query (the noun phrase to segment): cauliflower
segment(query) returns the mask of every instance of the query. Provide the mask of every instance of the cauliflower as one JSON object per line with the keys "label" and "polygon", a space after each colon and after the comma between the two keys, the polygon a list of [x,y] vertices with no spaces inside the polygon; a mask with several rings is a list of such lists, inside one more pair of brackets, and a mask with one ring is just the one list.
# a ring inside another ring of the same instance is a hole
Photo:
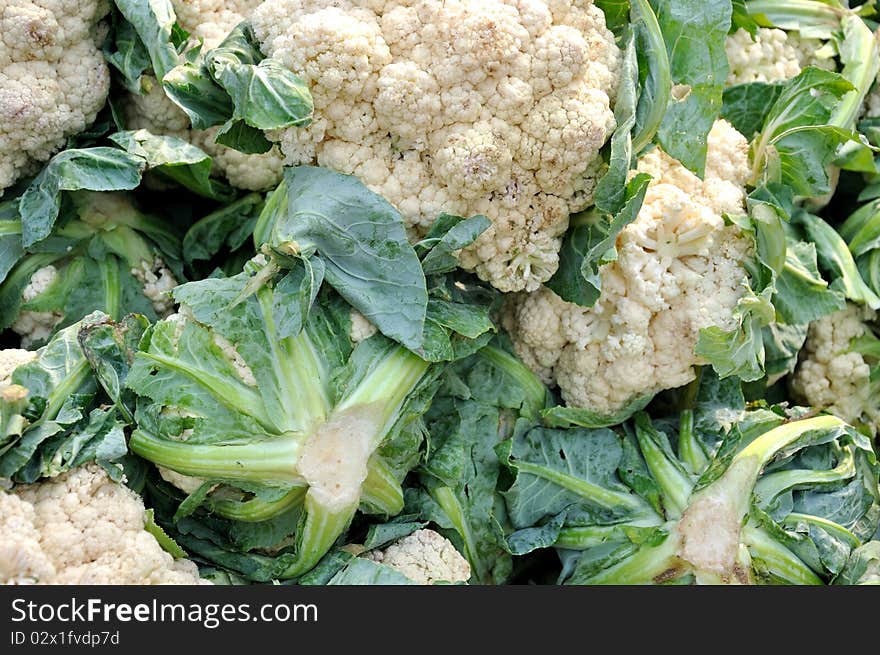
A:
{"label": "cauliflower", "polygon": [[279,143],[287,165],[312,163],[355,176],[399,208],[413,237],[423,236],[440,212],[462,215],[485,214],[493,225],[459,256],[462,266],[503,291],[535,290],[557,270],[561,238],[568,226],[569,213],[587,207],[600,169],[600,151],[615,127],[612,107],[622,58],[602,12],[592,1],[518,0],[270,0],[258,6],[250,20],[264,52],[307,81],[315,103],[315,121],[307,128],[291,128],[267,134]]}
{"label": "cauliflower", "polygon": [[143,286],[143,293],[151,302],[158,316],[164,318],[171,314],[174,310],[174,302],[169,292],[178,285],[172,273],[165,265],[161,258],[156,257],[151,266],[147,261],[142,262],[141,268],[134,268],[130,271],[134,277],[140,281]]}
{"label": "cauliflower", "polygon": [[[145,75],[141,83],[143,95],[130,94],[123,105],[127,123],[133,129],[146,129],[155,134],[174,136],[190,142],[212,157],[215,171],[221,174],[234,186],[246,190],[263,191],[277,186],[281,179],[284,163],[280,149],[276,145],[266,153],[249,155],[214,142],[219,126],[203,130],[191,129],[190,121],[184,112],[166,96],[160,83],[153,76]],[[207,50],[218,46],[233,28],[247,18],[261,0],[172,0],[179,24],[192,35],[193,40],[202,39]]]}
{"label": "cauliflower", "polygon": [[82,131],[92,122],[109,94],[110,75],[98,44],[97,25],[110,9],[107,0],[84,0],[80,2],[62,2],[58,0],[1,0],[0,5],[0,194],[21,177],[35,172],[39,164],[46,161],[63,147],[67,138]]}
{"label": "cauliflower", "polygon": [[471,569],[469,563],[455,548],[451,542],[435,531],[427,529],[421,529],[401,539],[382,550],[376,550],[366,553],[363,557],[397,570],[408,578],[420,584],[429,585],[439,582],[460,583],[467,582],[471,576]]}
{"label": "cauliflower", "polygon": [[9,385],[11,381],[11,376],[17,368],[34,360],[37,356],[37,352],[15,348],[0,350],[0,389]]}
{"label": "cauliflower", "polygon": [[96,465],[88,465],[36,484],[17,487],[12,493],[0,492],[0,583],[11,584],[45,583],[50,584],[208,584],[199,579],[196,565],[188,560],[174,560],[145,529],[146,517],[143,502],[137,494],[123,485],[111,481],[105,472]]}
{"label": "cauliflower", "polygon": [[[22,337],[21,343],[24,348],[28,348],[35,344],[45,342],[54,332],[56,327],[64,318],[62,313],[51,311],[39,311],[25,310],[20,313],[10,328]],[[22,291],[21,297],[24,303],[31,302],[49,290],[58,278],[58,272],[55,266],[49,265],[37,270],[31,277]]]}
{"label": "cauliflower", "polygon": [[725,121],[717,121],[710,133],[705,181],[657,149],[640,159],[637,169],[653,176],[637,219],[623,230],[617,240],[617,260],[600,267],[602,293],[594,306],[588,308],[565,302],[544,286],[533,294],[519,294],[507,299],[502,320],[522,360],[548,384],[558,384],[567,404],[611,415],[637,398],[686,384],[694,378],[694,366],[703,363],[693,352],[701,329],[712,326],[733,329],[732,311],[746,289],[744,264],[751,254],[752,243],[734,226],[725,225],[722,214],[744,212],[744,186],[748,171],[748,145],[745,138]]}
{"label": "cauliflower", "polygon": [[834,69],[834,62],[829,56],[822,56],[823,43],[817,39],[805,38],[796,32],[787,32],[780,29],[759,27],[755,39],[746,30],[740,29],[728,36],[725,46],[730,69],[727,81],[728,86],[756,82],[774,82],[789,79],[799,74],[805,66],[814,66],[828,70]]}
{"label": "cauliflower", "polygon": [[872,433],[876,433],[880,424],[880,406],[875,389],[871,387],[871,368],[865,356],[852,347],[853,341],[860,338],[870,338],[873,334],[871,323],[877,319],[877,313],[870,309],[849,303],[846,308],[812,323],[809,328],[807,340],[801,353],[798,366],[790,380],[790,388],[795,399],[807,405],[828,411],[851,424],[868,426]]}
{"label": "cauliflower", "polygon": [[374,335],[378,331],[375,325],[372,323],[357,310],[352,309],[350,314],[351,326],[349,335],[352,342],[356,344],[364,341]]}

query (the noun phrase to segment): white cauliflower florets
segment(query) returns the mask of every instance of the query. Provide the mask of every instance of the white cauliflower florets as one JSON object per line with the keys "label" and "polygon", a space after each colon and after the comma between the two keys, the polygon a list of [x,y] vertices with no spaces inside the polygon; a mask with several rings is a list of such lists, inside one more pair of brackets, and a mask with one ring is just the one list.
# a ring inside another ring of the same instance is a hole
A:
{"label": "white cauliflower florets", "polygon": [[828,70],[834,69],[834,62],[830,57],[821,56],[823,44],[820,40],[802,37],[796,32],[787,32],[780,29],[759,27],[754,39],[746,30],[740,29],[728,36],[725,47],[730,68],[727,82],[728,86],[756,82],[775,82],[789,79],[799,74],[804,67],[814,66]]}
{"label": "white cauliflower florets", "polygon": [[85,0],[81,2],[60,2],[56,0],[0,0],[0,193],[21,177],[31,173],[63,147],[67,137],[81,132],[93,121],[106,100],[110,84],[109,72],[96,39],[96,25],[109,11],[107,0]]}
{"label": "white cauliflower florets", "polygon": [[352,309],[350,313],[351,326],[349,335],[352,342],[356,344],[366,340],[376,334],[378,330],[374,324],[356,310]]}
{"label": "white cauliflower florets", "polygon": [[251,19],[262,50],[308,82],[315,104],[315,121],[307,128],[292,128],[267,135],[279,143],[288,165],[313,163],[355,176],[400,209],[413,237],[423,235],[441,212],[463,215],[485,214],[493,225],[459,256],[462,265],[503,291],[535,290],[558,269],[558,253],[570,212],[587,207],[598,173],[599,152],[616,125],[611,108],[617,85],[620,54],[601,10],[589,0],[562,2],[550,0],[268,0],[255,10]]}
{"label": "white cauliflower florets", "polygon": [[143,286],[143,294],[150,300],[157,315],[161,318],[169,316],[174,310],[174,301],[170,293],[178,284],[172,273],[160,258],[156,258],[153,263],[143,262],[140,268],[132,268],[131,273]]}
{"label": "white cauliflower florets", "polygon": [[174,560],[145,529],[146,517],[143,502],[137,494],[123,485],[112,481],[98,465],[88,465],[32,485],[16,487],[12,493],[0,492],[0,584],[202,584],[195,564],[188,560]]}
{"label": "white cauliflower florets", "polygon": [[807,340],[800,356],[800,362],[790,380],[791,391],[797,400],[810,406],[828,411],[849,423],[865,425],[875,433],[880,425],[880,399],[872,395],[870,384],[870,368],[863,355],[850,349],[853,340],[871,333],[869,323],[877,319],[877,314],[870,309],[849,303],[846,308],[813,322],[809,328]]}
{"label": "white cauliflower florets", "polygon": [[8,349],[0,350],[0,388],[10,384],[12,375],[17,368],[34,360],[37,356],[37,352],[21,349]]}
{"label": "white cauliflower florets", "polygon": [[[55,327],[64,319],[63,315],[55,312],[25,310],[19,313],[11,327],[13,331],[22,337],[21,343],[24,348],[30,348],[33,344],[45,341],[53,334]],[[50,265],[38,269],[32,276],[22,291],[21,297],[23,302],[27,303],[32,301],[52,286],[58,278],[58,271],[54,266]]]}
{"label": "white cauliflower florets", "polygon": [[428,585],[440,582],[456,583],[467,582],[471,576],[471,569],[467,560],[458,552],[450,541],[433,530],[421,529],[401,539],[382,550],[376,550],[366,553],[363,557],[397,570],[411,580],[420,584]]}
{"label": "white cauliflower florets", "polygon": [[705,181],[657,149],[641,159],[637,168],[653,176],[638,218],[621,232],[617,240],[617,260],[600,267],[602,290],[599,300],[590,309],[565,302],[545,287],[532,294],[520,294],[508,300],[502,319],[522,360],[548,383],[557,383],[567,404],[607,414],[617,411],[636,398],[686,384],[694,378],[694,366],[703,363],[693,352],[701,330],[714,325],[728,330],[733,327],[732,311],[745,289],[746,273],[742,263],[750,256],[751,244],[736,227],[725,225],[722,212],[743,213],[744,184],[748,171],[747,140],[723,120],[717,122],[710,133]]}

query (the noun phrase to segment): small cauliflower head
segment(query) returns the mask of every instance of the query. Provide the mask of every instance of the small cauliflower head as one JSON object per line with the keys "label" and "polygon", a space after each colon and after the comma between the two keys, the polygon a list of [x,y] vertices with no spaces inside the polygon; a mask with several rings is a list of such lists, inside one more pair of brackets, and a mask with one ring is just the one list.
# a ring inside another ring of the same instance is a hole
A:
{"label": "small cauliflower head", "polygon": [[844,309],[815,321],[810,325],[806,342],[801,352],[799,364],[790,379],[790,389],[796,400],[809,406],[828,411],[851,424],[867,426],[875,435],[880,427],[880,398],[872,391],[870,382],[871,368],[865,356],[854,350],[852,346],[854,340],[874,334],[873,326],[877,318],[877,313],[870,309],[849,302]]}
{"label": "small cauliflower head", "polygon": [[93,122],[109,94],[110,76],[98,43],[97,26],[110,9],[107,0],[84,0],[80,2],[60,2],[56,0],[1,0],[0,5],[0,194],[21,177],[32,173],[64,146],[66,138],[82,131]]}
{"label": "small cauliflower head", "polygon": [[427,529],[421,529],[401,539],[382,550],[376,550],[366,553],[364,557],[398,571],[414,582],[425,585],[431,585],[439,582],[454,583],[463,583],[468,581],[471,576],[471,569],[467,560],[458,552],[450,541],[435,531]]}
{"label": "small cauliflower head", "polygon": [[400,210],[413,238],[423,236],[441,212],[463,215],[485,214],[493,225],[459,256],[461,265],[504,292],[536,289],[556,272],[562,236],[568,225],[569,213],[587,207],[600,169],[600,151],[615,127],[612,108],[621,56],[601,10],[588,0],[267,0],[254,11],[251,21],[263,51],[308,82],[315,104],[315,120],[308,128],[290,128],[267,135],[280,144],[287,165],[315,164],[356,176]]}
{"label": "small cauliflower head", "polygon": [[834,69],[834,60],[828,56],[822,56],[824,44],[819,39],[806,38],[795,32],[787,32],[782,29],[759,27],[754,38],[745,29],[739,29],[728,36],[725,47],[730,68],[727,81],[728,86],[757,82],[775,82],[789,79],[799,74],[804,67],[813,66],[829,70]]}
{"label": "small cauliflower head", "polygon": [[202,584],[195,564],[188,560],[176,560],[161,547],[152,534],[145,530],[146,516],[142,500],[136,493],[123,485],[112,481],[99,466],[91,464],[34,484],[17,487],[10,493],[0,492],[0,583],[84,584]]}
{"label": "small cauliflower head", "polygon": [[728,330],[733,327],[732,311],[745,290],[746,272],[743,265],[751,253],[751,242],[734,226],[726,225],[721,213],[743,213],[748,161],[746,139],[725,121],[717,121],[710,133],[706,174],[704,181],[658,149],[641,158],[637,170],[653,175],[637,219],[623,230],[617,240],[617,260],[600,267],[602,291],[597,303],[589,308],[566,302],[545,286],[532,294],[517,294],[507,299],[501,320],[522,360],[548,384],[557,384],[567,405],[611,415],[639,398],[689,383],[695,376],[694,366],[704,363],[693,353],[701,330],[714,325]]}
{"label": "small cauliflower head", "polygon": [[8,349],[0,350],[0,390],[5,387],[11,384],[11,379],[12,375],[17,368],[34,360],[37,356],[37,352],[23,349],[10,348]]}
{"label": "small cauliflower head", "polygon": [[[35,344],[39,344],[48,340],[54,332],[56,327],[64,318],[63,314],[51,311],[44,311],[24,310],[19,313],[11,327],[14,332],[21,336],[21,343],[24,348],[29,348]],[[21,294],[22,302],[27,303],[33,301],[49,290],[58,279],[58,271],[55,266],[49,265],[36,270],[23,289]]]}
{"label": "small cauliflower head", "polygon": [[[263,154],[246,154],[215,142],[218,127],[201,130],[192,129],[188,116],[166,96],[161,84],[154,76],[144,75],[141,82],[142,94],[129,94],[122,103],[128,125],[133,129],[146,129],[155,134],[178,137],[195,145],[212,157],[214,173],[226,178],[232,186],[245,190],[264,191],[277,186],[282,177],[284,162],[280,149],[276,145]],[[179,25],[190,33],[192,43],[202,39],[205,49],[212,49],[219,45],[238,24],[247,19],[262,0],[173,0],[172,3]]]}

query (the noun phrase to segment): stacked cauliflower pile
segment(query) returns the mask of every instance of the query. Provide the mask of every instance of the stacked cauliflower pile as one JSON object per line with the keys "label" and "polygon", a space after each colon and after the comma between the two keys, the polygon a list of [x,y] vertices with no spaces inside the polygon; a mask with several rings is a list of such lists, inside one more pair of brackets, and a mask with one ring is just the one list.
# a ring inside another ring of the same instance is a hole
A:
{"label": "stacked cauliflower pile", "polygon": [[315,102],[315,120],[309,128],[291,128],[268,136],[280,142],[286,165],[313,163],[356,176],[399,208],[414,237],[424,234],[441,211],[461,215],[485,214],[493,224],[460,258],[462,265],[503,291],[535,290],[557,270],[561,237],[567,228],[569,213],[587,207],[600,168],[599,152],[615,127],[612,108],[621,56],[601,10],[589,0],[270,0],[258,7],[250,19],[265,54],[278,60],[308,83]]}
{"label": "stacked cauliflower pile", "polygon": [[845,309],[815,321],[810,325],[806,344],[800,355],[800,362],[790,381],[791,391],[797,400],[807,405],[828,411],[851,424],[867,426],[874,434],[880,427],[880,400],[872,391],[870,381],[871,369],[863,354],[852,350],[852,341],[871,334],[870,324],[877,319],[877,313],[868,308],[849,303]]}
{"label": "stacked cauliflower pile", "polygon": [[[146,129],[156,134],[175,136],[196,145],[212,157],[215,170],[223,175],[234,186],[242,189],[262,191],[272,188],[280,182],[283,168],[283,158],[277,146],[264,154],[248,155],[214,142],[219,126],[201,130],[192,129],[187,115],[166,96],[160,83],[153,76],[145,75],[142,80],[143,95],[132,94],[124,108],[127,125],[132,129]],[[173,0],[172,4],[181,27],[190,33],[193,41],[203,40],[205,50],[217,47],[232,29],[247,18],[261,0]]]}
{"label": "stacked cauliflower pile", "polygon": [[20,178],[35,173],[39,166],[63,147],[67,138],[81,132],[92,122],[106,101],[110,84],[109,73],[100,49],[99,21],[110,11],[106,0],[86,0],[79,2],[60,2],[56,0],[1,0],[0,5],[0,194]]}
{"label": "stacked cauliflower pile", "polygon": [[762,27],[757,29],[755,37],[745,30],[739,29],[728,37],[726,44],[726,51],[730,68],[727,82],[727,86],[757,82],[774,82],[789,79],[799,74],[804,67],[813,66],[829,70],[834,68],[833,58],[820,56],[824,45],[821,40],[802,37],[796,32],[789,32],[779,29]]}
{"label": "stacked cauliflower pile", "polygon": [[503,321],[521,358],[549,384],[557,383],[567,404],[609,415],[642,396],[685,385],[694,378],[694,366],[703,363],[694,353],[700,330],[712,326],[732,330],[732,311],[745,290],[746,274],[742,263],[751,255],[752,244],[736,227],[726,225],[721,215],[744,213],[744,187],[748,173],[748,141],[726,122],[718,120],[709,135],[706,174],[703,181],[658,149],[640,159],[638,170],[652,175],[644,204],[636,220],[622,231],[617,240],[618,260],[600,267],[602,293],[594,307],[586,308],[563,301],[546,287],[532,294],[517,294],[506,305]]}
{"label": "stacked cauliflower pile", "polygon": [[0,584],[197,584],[206,582],[199,579],[196,565],[188,560],[174,560],[145,529],[146,516],[142,500],[134,491],[110,480],[106,473],[96,465],[88,465],[37,484],[17,487],[13,493],[0,492]]}

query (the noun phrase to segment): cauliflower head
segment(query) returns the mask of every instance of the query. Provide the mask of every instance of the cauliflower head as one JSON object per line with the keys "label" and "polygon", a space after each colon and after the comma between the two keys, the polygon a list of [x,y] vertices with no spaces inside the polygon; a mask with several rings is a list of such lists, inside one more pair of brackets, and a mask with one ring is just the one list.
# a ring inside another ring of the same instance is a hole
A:
{"label": "cauliflower head", "polygon": [[380,550],[369,551],[363,557],[397,570],[408,578],[420,584],[429,585],[439,582],[458,583],[467,582],[471,575],[471,569],[467,560],[458,552],[450,541],[435,531],[427,529],[421,529]]}
{"label": "cauliflower head", "polygon": [[48,584],[208,584],[199,579],[196,565],[188,560],[174,560],[145,529],[146,515],[142,500],[136,493],[121,484],[113,482],[98,465],[88,465],[32,485],[16,487],[11,493],[0,492],[0,583],[11,584],[43,583]]}
{"label": "cauliflower head", "polygon": [[80,2],[62,2],[58,0],[0,0],[0,193],[23,176],[34,173],[40,163],[45,162],[64,146],[67,137],[81,132],[93,121],[109,94],[110,75],[99,46],[98,24],[109,11],[109,3],[104,0],[84,0]]}
{"label": "cauliflower head", "polygon": [[694,366],[704,363],[693,353],[701,330],[711,326],[732,329],[732,311],[746,288],[744,263],[751,254],[752,245],[735,226],[726,225],[721,214],[744,212],[744,184],[748,173],[747,140],[725,121],[717,121],[710,133],[706,174],[703,181],[658,149],[641,158],[637,170],[653,175],[643,205],[636,220],[624,229],[617,239],[618,259],[601,267],[602,294],[594,306],[588,308],[565,302],[545,286],[533,293],[512,295],[505,305],[502,321],[523,361],[549,384],[558,384],[566,404],[611,415],[638,398],[689,383],[694,377]]}
{"label": "cauliflower head", "polygon": [[485,214],[493,225],[459,256],[462,266],[503,291],[534,291],[558,269],[558,253],[570,213],[587,207],[600,169],[600,150],[616,126],[612,110],[621,56],[601,10],[589,0],[268,0],[256,9],[250,19],[264,52],[304,79],[311,86],[316,118],[309,127],[276,131],[267,136],[279,143],[287,165],[312,163],[356,176],[400,210],[413,237],[422,236],[441,212],[463,215]]}
{"label": "cauliflower head", "polygon": [[828,70],[834,69],[833,59],[819,55],[824,45],[821,40],[802,37],[798,32],[787,32],[782,29],[759,27],[754,38],[745,29],[740,29],[728,36],[725,46],[730,69],[727,81],[728,86],[756,82],[775,82],[789,79],[799,74],[804,67],[814,66]]}
{"label": "cauliflower head", "polygon": [[810,406],[825,410],[854,425],[864,425],[876,434],[880,425],[880,400],[871,385],[871,367],[865,356],[852,348],[853,340],[873,335],[872,324],[877,318],[877,313],[868,308],[849,303],[844,309],[815,321],[810,325],[806,343],[800,355],[800,361],[790,380],[790,388],[796,400]]}
{"label": "cauliflower head", "polygon": [[12,375],[17,368],[34,360],[37,356],[37,352],[23,349],[11,348],[9,349],[0,350],[0,391],[4,387],[10,385]]}

